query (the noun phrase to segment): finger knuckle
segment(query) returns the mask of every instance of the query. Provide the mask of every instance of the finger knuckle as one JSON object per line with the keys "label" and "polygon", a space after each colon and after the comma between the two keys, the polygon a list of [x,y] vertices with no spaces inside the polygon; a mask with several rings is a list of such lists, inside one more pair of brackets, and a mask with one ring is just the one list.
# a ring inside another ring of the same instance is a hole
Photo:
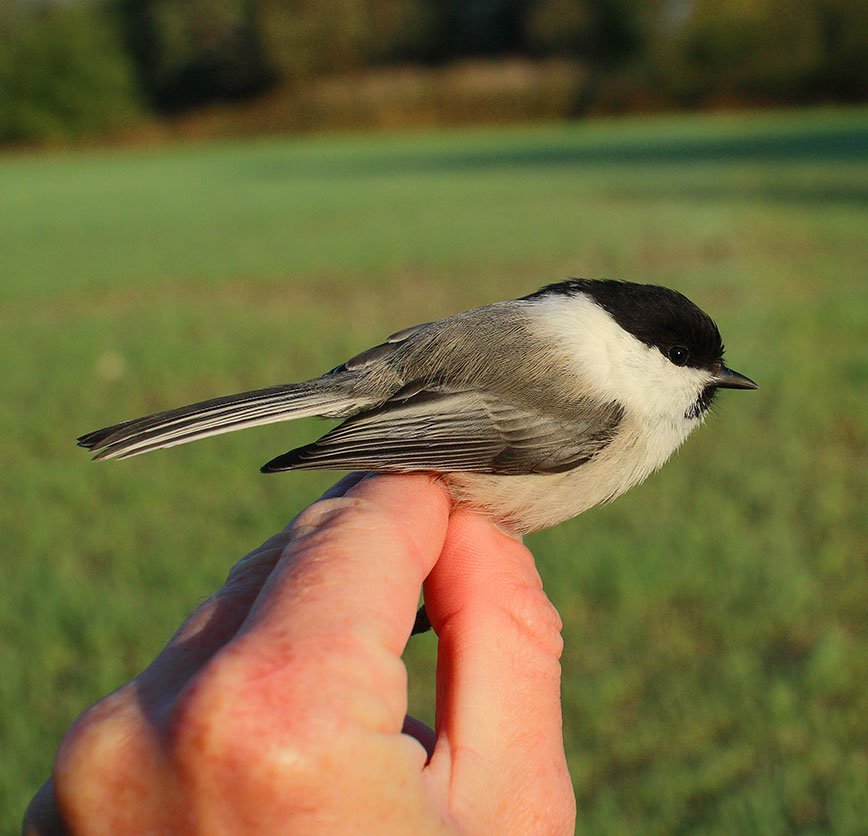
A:
{"label": "finger knuckle", "polygon": [[265,579],[273,570],[284,549],[284,545],[275,545],[249,554],[236,563],[228,574],[224,588],[232,591],[241,590],[248,586],[259,587]]}
{"label": "finger knuckle", "polygon": [[219,654],[202,668],[177,696],[168,712],[165,725],[167,736],[176,759],[180,762],[207,763],[213,753],[237,745],[238,740],[243,738],[243,730],[238,727],[239,698],[243,692],[239,685],[235,664]]}
{"label": "finger knuckle", "polygon": [[83,783],[95,787],[101,783],[101,776],[121,774],[126,771],[129,764],[141,755],[143,746],[147,743],[148,731],[137,704],[132,685],[128,685],[97,703],[82,714],[72,725],[65,735],[58,752],[54,767],[55,790],[60,800],[72,803],[83,794]]}
{"label": "finger knuckle", "polygon": [[514,626],[521,634],[524,639],[540,649],[547,655],[559,659],[563,650],[563,641],[562,634],[563,624],[558,612],[539,585],[526,582],[510,582],[505,586],[501,601],[501,607]]}
{"label": "finger knuckle", "polygon": [[300,513],[291,527],[296,540],[321,534],[339,541],[334,535],[336,529],[344,527],[353,532],[376,538],[382,549],[394,549],[410,556],[411,561],[421,551],[417,532],[404,520],[386,516],[377,504],[362,497],[346,496],[316,502]]}
{"label": "finger knuckle", "polygon": [[311,793],[316,787],[315,775],[322,781],[324,751],[321,719],[289,694],[278,695],[264,682],[247,659],[225,649],[204,667],[176,700],[167,723],[167,731],[175,763],[181,776],[192,782],[205,780],[234,792],[253,791],[258,784],[272,782],[277,774],[289,791],[296,793],[300,787]]}
{"label": "finger knuckle", "polygon": [[327,525],[332,524],[352,511],[356,512],[363,511],[370,503],[363,499],[346,497],[319,500],[300,512],[293,522],[292,527],[292,534],[297,537],[320,529]]}

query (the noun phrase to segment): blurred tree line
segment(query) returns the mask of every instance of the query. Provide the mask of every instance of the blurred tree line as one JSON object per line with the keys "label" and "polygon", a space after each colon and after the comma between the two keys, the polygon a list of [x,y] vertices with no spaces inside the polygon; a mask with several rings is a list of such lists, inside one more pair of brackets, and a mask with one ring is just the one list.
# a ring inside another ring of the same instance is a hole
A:
{"label": "blurred tree line", "polygon": [[23,142],[107,132],[152,115],[184,113],[215,102],[243,102],[277,89],[289,97],[318,79],[396,65],[436,67],[467,59],[485,60],[519,56],[532,61],[572,61],[584,71],[582,88],[569,107],[573,115],[592,109],[617,110],[653,106],[692,106],[724,102],[791,103],[824,100],[864,100],[868,91],[868,3],[864,0],[327,0],[0,0],[0,141]]}

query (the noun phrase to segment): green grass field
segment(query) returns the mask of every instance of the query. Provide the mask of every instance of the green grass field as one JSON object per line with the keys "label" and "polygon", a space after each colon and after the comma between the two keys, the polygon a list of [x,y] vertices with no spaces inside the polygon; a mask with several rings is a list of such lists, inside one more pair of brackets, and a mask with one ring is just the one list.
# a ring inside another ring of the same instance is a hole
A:
{"label": "green grass field", "polygon": [[[146,665],[185,614],[221,582],[230,565],[310,502],[333,478],[319,473],[261,477],[258,465],[318,432],[314,422],[267,427],[117,464],[91,464],[73,438],[98,426],[197,399],[314,375],[401,327],[498,298],[513,297],[565,276],[613,276],[666,284],[685,292],[718,319],[732,366],[761,382],[759,393],[723,393],[712,419],[662,472],[616,503],[529,539],[550,595],[565,619],[564,732],[579,805],[579,832],[593,834],[865,834],[868,820],[868,583],[865,514],[868,275],[868,109],[755,115],[613,121],[537,128],[370,138],[276,139],[243,144],[0,158],[0,534],[0,831],[15,833],[26,801],[47,773],[59,738],[79,711]],[[422,637],[408,649],[413,709],[430,721],[434,638]]]}

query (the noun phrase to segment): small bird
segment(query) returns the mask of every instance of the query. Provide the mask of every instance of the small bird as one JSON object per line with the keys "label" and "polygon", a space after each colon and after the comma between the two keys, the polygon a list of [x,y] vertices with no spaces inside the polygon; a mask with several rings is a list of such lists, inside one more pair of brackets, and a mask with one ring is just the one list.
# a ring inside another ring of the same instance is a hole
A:
{"label": "small bird", "polygon": [[274,458],[262,467],[263,473],[305,469],[358,470],[400,473],[422,471],[442,474],[455,501],[480,511],[519,533],[544,529],[618,496],[660,468],[705,417],[719,388],[757,389],[755,382],[725,366],[721,336],[713,320],[683,295],[665,287],[612,280],[573,279],[549,285],[523,298],[495,303],[400,331],[315,379],[217,398],[111,426],[79,437],[78,444],[97,453],[95,459],[121,459],[247,427],[311,416],[347,419],[315,441]]}

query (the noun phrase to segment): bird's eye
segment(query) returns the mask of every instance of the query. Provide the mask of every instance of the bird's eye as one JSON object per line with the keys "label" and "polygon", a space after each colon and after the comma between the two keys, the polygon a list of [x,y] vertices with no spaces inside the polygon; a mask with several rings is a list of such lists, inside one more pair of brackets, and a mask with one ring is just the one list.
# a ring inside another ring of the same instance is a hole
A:
{"label": "bird's eye", "polygon": [[689,350],[683,346],[673,346],[668,351],[668,357],[673,364],[677,366],[684,366],[687,362],[689,358]]}

